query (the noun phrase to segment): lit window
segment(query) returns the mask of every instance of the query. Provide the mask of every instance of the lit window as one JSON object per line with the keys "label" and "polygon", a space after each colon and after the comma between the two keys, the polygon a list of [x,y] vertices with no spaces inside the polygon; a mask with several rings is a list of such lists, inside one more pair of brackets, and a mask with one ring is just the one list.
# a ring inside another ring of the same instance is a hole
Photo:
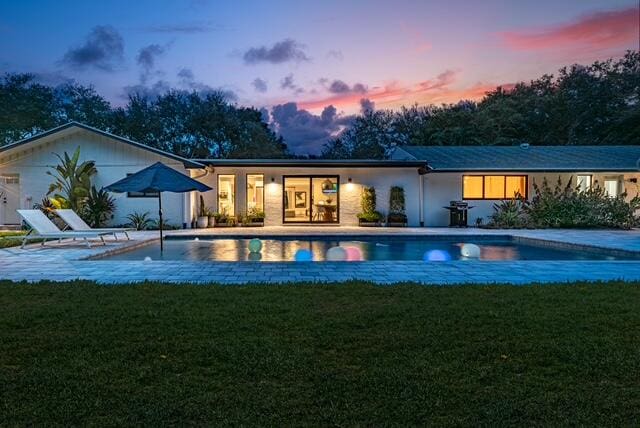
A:
{"label": "lit window", "polygon": [[463,176],[463,199],[483,199],[483,176]]}
{"label": "lit window", "polygon": [[610,197],[617,197],[619,194],[619,181],[616,177],[616,179],[605,179],[604,182],[604,189],[606,194]]}
{"label": "lit window", "polygon": [[505,176],[484,176],[484,199],[503,199],[505,196]]}
{"label": "lit window", "polygon": [[259,212],[264,211],[264,174],[247,174],[247,189],[246,193],[247,199],[247,212],[257,211]]}
{"label": "lit window", "polygon": [[525,196],[527,193],[527,181],[526,176],[506,176],[505,189],[505,198],[512,198]]}
{"label": "lit window", "polygon": [[500,175],[489,175],[487,176],[463,176],[463,199],[511,199],[517,196],[527,198],[527,175],[510,176]]}
{"label": "lit window", "polygon": [[218,175],[218,212],[221,214],[225,214],[229,216],[235,216],[235,175],[222,175]]}
{"label": "lit window", "polygon": [[577,175],[577,180],[576,178],[577,186],[578,190],[582,192],[586,191],[590,189],[592,185],[592,176],[590,175]]}

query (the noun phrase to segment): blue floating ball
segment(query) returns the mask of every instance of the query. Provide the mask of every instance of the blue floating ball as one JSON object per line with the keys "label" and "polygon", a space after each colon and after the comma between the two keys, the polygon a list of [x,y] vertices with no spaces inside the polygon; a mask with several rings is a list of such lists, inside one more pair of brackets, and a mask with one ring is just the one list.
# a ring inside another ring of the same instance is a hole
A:
{"label": "blue floating ball", "polygon": [[451,260],[451,256],[447,251],[441,250],[431,250],[426,252],[425,252],[423,256],[423,261],[428,262],[446,261],[450,261]]}
{"label": "blue floating ball", "polygon": [[300,249],[298,250],[297,250],[294,257],[296,262],[309,262],[313,260],[313,255],[311,251],[306,249]]}

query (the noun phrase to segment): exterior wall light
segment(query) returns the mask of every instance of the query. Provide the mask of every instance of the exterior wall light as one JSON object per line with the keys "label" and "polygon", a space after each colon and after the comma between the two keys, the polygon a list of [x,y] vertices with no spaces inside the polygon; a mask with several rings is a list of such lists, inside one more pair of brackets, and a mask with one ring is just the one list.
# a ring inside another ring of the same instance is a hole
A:
{"label": "exterior wall light", "polygon": [[275,178],[273,177],[271,177],[271,182],[274,183],[275,182]]}
{"label": "exterior wall light", "polygon": [[348,183],[352,183],[352,179],[350,176],[348,179]]}

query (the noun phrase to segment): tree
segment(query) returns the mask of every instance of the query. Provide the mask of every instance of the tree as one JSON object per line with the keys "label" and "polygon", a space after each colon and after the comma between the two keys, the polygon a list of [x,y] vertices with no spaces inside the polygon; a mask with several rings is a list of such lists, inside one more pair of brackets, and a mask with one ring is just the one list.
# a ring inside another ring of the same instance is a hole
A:
{"label": "tree", "polygon": [[79,146],[70,157],[66,151],[61,157],[58,153],[56,156],[60,162],[57,166],[53,167],[46,173],[54,178],[54,182],[49,187],[47,195],[53,195],[53,199],[58,204],[60,208],[67,208],[72,209],[78,213],[82,213],[87,198],[89,197],[91,185],[91,177],[97,172],[94,161],[89,161],[79,162],[80,152]]}

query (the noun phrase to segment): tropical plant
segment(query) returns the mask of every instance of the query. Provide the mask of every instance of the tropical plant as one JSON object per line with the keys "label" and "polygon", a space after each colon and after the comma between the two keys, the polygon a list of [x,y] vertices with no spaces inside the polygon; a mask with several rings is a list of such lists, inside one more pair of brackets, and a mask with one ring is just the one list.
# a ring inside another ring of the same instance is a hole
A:
{"label": "tropical plant", "polygon": [[135,211],[134,213],[130,214],[126,217],[129,221],[128,226],[136,229],[137,230],[147,230],[152,226],[153,222],[151,218],[149,212],[140,213]]}
{"label": "tropical plant", "polygon": [[54,154],[60,161],[59,165],[53,167],[46,173],[54,178],[54,182],[49,187],[47,195],[53,195],[53,199],[66,208],[70,208],[77,212],[82,212],[84,204],[89,195],[91,186],[91,177],[97,172],[94,161],[88,161],[80,162],[80,148],[79,146],[71,156],[66,152],[62,155]]}
{"label": "tropical plant", "polygon": [[387,216],[387,222],[394,223],[406,223],[407,219],[405,211],[405,195],[403,187],[398,186],[394,186],[390,188],[389,201],[389,212]]}
{"label": "tropical plant", "polygon": [[112,217],[112,215],[115,210],[115,200],[108,192],[103,189],[97,190],[95,186],[92,186],[85,204],[82,214],[83,219],[93,228],[101,228],[107,220]]}
{"label": "tropical plant", "polygon": [[521,228],[526,226],[527,220],[523,207],[526,205],[526,201],[518,194],[516,198],[502,201],[498,203],[494,204],[494,213],[489,218],[489,227],[502,228]]}
{"label": "tropical plant", "polygon": [[380,212],[376,211],[376,192],[374,187],[365,187],[362,189],[361,202],[361,206],[362,212],[356,215],[358,219],[364,222],[377,222],[382,220],[383,216]]}
{"label": "tropical plant", "polygon": [[251,208],[248,213],[248,217],[253,221],[257,220],[260,221],[265,219],[265,212],[262,210],[255,208]]}
{"label": "tropical plant", "polygon": [[33,206],[34,209],[40,210],[47,215],[47,217],[51,219],[55,218],[55,210],[61,208],[55,204],[50,198],[44,197],[39,203],[35,203]]}

